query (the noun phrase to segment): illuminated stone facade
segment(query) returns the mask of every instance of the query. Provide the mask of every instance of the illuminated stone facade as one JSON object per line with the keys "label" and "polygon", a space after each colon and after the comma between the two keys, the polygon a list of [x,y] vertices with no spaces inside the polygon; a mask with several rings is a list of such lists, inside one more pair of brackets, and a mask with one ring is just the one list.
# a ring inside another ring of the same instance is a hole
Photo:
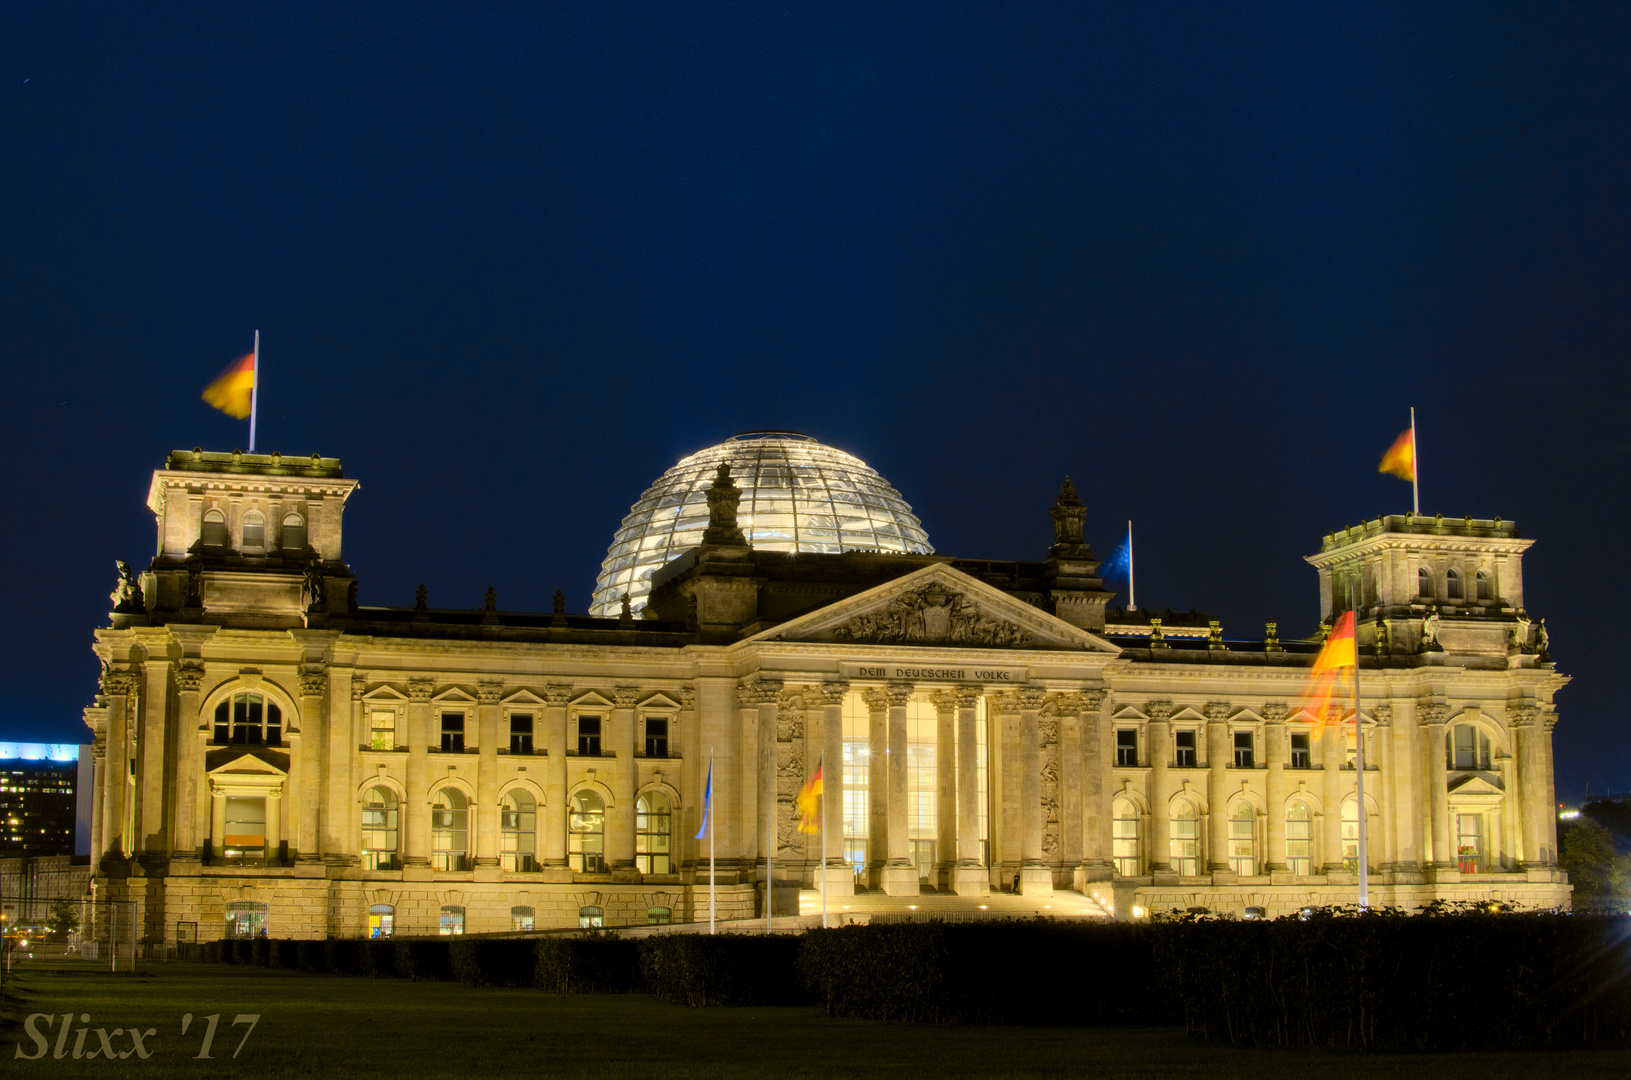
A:
{"label": "illuminated stone facade", "polygon": [[[176,451],[152,480],[160,548],[147,570],[124,581],[94,648],[105,665],[100,694],[85,716],[95,735],[94,889],[104,898],[139,898],[149,942],[245,933],[306,937],[501,931],[707,919],[708,841],[695,839],[709,762],[713,763],[715,882],[721,918],[759,912],[768,846],[778,881],[865,900],[931,890],[965,899],[970,912],[990,893],[1077,891],[1117,917],[1192,906],[1273,914],[1356,898],[1353,726],[1318,725],[1300,703],[1317,641],[1239,640],[1203,618],[1113,611],[1082,535],[1085,510],[1068,483],[1052,513],[1056,542],[1039,562],[998,562],[903,552],[786,553],[753,548],[737,522],[740,488],[716,472],[700,544],[654,574],[642,618],[500,611],[493,596],[480,612],[363,607],[341,551],[341,509],[353,486],[335,460]],[[1509,522],[1386,517],[1328,537],[1315,557],[1326,617],[1344,610],[1350,580],[1358,587],[1371,903],[1416,906],[1436,898],[1566,906],[1570,889],[1557,869],[1550,747],[1557,688],[1544,627],[1523,612],[1522,540]],[[795,795],[818,761],[824,764],[826,844],[796,829]]]}

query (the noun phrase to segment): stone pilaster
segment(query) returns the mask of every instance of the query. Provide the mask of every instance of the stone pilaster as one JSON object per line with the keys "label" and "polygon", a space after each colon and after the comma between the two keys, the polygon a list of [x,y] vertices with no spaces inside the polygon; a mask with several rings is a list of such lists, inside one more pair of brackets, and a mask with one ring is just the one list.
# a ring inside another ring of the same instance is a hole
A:
{"label": "stone pilaster", "polygon": [[820,703],[824,771],[822,805],[822,826],[826,839],[827,858],[824,870],[829,897],[854,895],[854,874],[843,853],[844,775],[842,705],[849,688],[847,682],[829,681],[810,691],[811,699]]}
{"label": "stone pilaster", "polygon": [[781,680],[757,679],[741,686],[741,699],[745,713],[751,713],[754,719],[755,769],[753,776],[744,778],[744,789],[755,793],[747,820],[753,823],[748,835],[756,837],[754,851],[756,860],[764,860],[769,872],[774,873],[774,864],[769,862],[776,852],[777,834],[775,819],[777,804],[777,700],[783,688]]}
{"label": "stone pilaster", "polygon": [[[1320,820],[1320,854],[1323,872],[1342,871],[1341,813],[1342,801],[1344,795],[1341,770],[1345,757],[1345,740],[1341,719],[1328,719],[1319,727],[1321,756],[1321,800],[1323,804],[1323,813]],[[1340,717],[1339,710],[1333,710]]]}
{"label": "stone pilaster", "polygon": [[[1397,866],[1396,826],[1397,802],[1391,731],[1393,712],[1391,704],[1380,702],[1370,709],[1374,725],[1372,738],[1366,745],[1367,772],[1365,778],[1367,795],[1375,800],[1378,806],[1379,828],[1367,834],[1367,856],[1370,866],[1391,870]],[[1372,760],[1373,753],[1378,760]]]}
{"label": "stone pilaster", "polygon": [[1275,702],[1266,704],[1262,711],[1264,722],[1263,749],[1266,767],[1265,782],[1267,822],[1267,850],[1264,854],[1264,868],[1270,874],[1287,872],[1285,844],[1286,805],[1287,799],[1285,776],[1289,747],[1284,721],[1287,714],[1286,704]]}
{"label": "stone pilaster", "polygon": [[1441,877],[1453,873],[1455,866],[1450,839],[1444,741],[1447,710],[1445,705],[1424,699],[1417,707],[1418,720],[1421,726],[1422,742],[1420,753],[1424,802],[1429,808],[1430,817],[1431,855],[1424,857],[1424,865],[1429,865]]}
{"label": "stone pilaster", "polygon": [[1169,804],[1172,796],[1169,768],[1172,760],[1172,746],[1170,736],[1170,718],[1174,704],[1169,701],[1150,701],[1145,704],[1149,747],[1150,783],[1150,836],[1149,865],[1152,875],[1168,875],[1172,874],[1171,859]]}
{"label": "stone pilaster", "polygon": [[979,835],[978,734],[977,730],[979,690],[961,686],[954,692],[955,698],[958,748],[957,761],[957,859],[950,886],[960,896],[987,896],[990,891],[990,875],[981,858]]}
{"label": "stone pilaster", "polygon": [[177,722],[174,833],[173,854],[180,859],[196,859],[199,851],[198,819],[199,798],[203,780],[203,757],[199,736],[201,691],[205,673],[202,665],[194,662],[180,662],[174,666],[173,675],[177,693]]}
{"label": "stone pilaster", "polygon": [[137,835],[133,838],[135,854],[163,857],[169,855],[172,808],[166,804],[166,761],[169,664],[154,662],[145,665],[142,674],[145,685],[139,701],[139,736],[132,755],[137,758]]}
{"label": "stone pilaster", "polygon": [[867,772],[868,780],[868,832],[866,869],[869,888],[881,888],[883,870],[888,861],[889,819],[887,801],[888,775],[888,692],[882,688],[872,687],[861,692],[869,711]]}
{"label": "stone pilaster", "polygon": [[405,853],[405,866],[424,867],[429,865],[429,844],[430,840],[428,756],[430,713],[430,700],[435,684],[431,678],[410,678],[408,686],[409,701],[405,709],[405,722],[408,756],[406,771],[406,796],[399,813],[400,842]]}
{"label": "stone pilaster", "polygon": [[1082,857],[1079,866],[1083,885],[1093,882],[1107,882],[1113,880],[1112,847],[1112,819],[1107,781],[1113,754],[1113,727],[1104,714],[1104,706],[1108,699],[1106,691],[1095,689],[1076,695],[1080,702],[1080,766],[1082,777]]}
{"label": "stone pilaster", "polygon": [[475,832],[472,845],[476,868],[499,866],[499,814],[498,797],[499,777],[497,756],[503,684],[497,681],[478,682],[477,694],[476,723],[478,744],[477,805],[472,808],[471,825]]}
{"label": "stone pilaster", "polygon": [[1537,745],[1539,709],[1531,702],[1525,702],[1508,707],[1508,726],[1512,733],[1516,758],[1517,783],[1514,790],[1508,793],[1509,800],[1515,800],[1520,826],[1520,850],[1518,855],[1524,867],[1546,865],[1538,858],[1545,845],[1542,829],[1544,819],[1554,816],[1549,806],[1537,806],[1535,774],[1541,755]]}
{"label": "stone pilaster", "polygon": [[777,860],[787,872],[796,869],[801,882],[806,855],[797,826],[798,819],[796,801],[806,777],[804,750],[805,718],[806,707],[803,688],[786,688],[777,695],[775,725],[776,759],[774,816]]}
{"label": "stone pilaster", "polygon": [[934,882],[937,888],[949,888],[957,857],[957,777],[956,690],[938,690],[930,696],[936,710],[936,860]]}
{"label": "stone pilaster", "polygon": [[614,706],[611,711],[610,730],[604,734],[604,747],[615,751],[618,761],[611,771],[615,779],[612,806],[608,808],[605,839],[609,869],[614,873],[632,873],[635,869],[635,807],[638,788],[635,749],[638,738],[635,707],[641,693],[638,686],[615,686],[613,694]]}
{"label": "stone pilaster", "polygon": [[1231,711],[1228,702],[1210,702],[1205,705],[1208,770],[1208,788],[1207,870],[1215,874],[1229,872],[1231,868],[1228,860],[1229,778],[1227,770],[1232,762],[1232,750],[1229,718]]}
{"label": "stone pilaster", "polygon": [[326,671],[309,668],[299,675],[301,712],[297,751],[300,772],[292,792],[296,808],[297,825],[295,841],[290,845],[295,862],[314,863],[322,861],[318,834],[318,820],[322,797],[322,781],[321,754],[324,736],[329,724],[327,704],[329,679]]}
{"label": "stone pilaster", "polygon": [[127,788],[131,767],[130,713],[129,702],[135,691],[137,677],[130,671],[107,671],[102,678],[102,691],[107,703],[107,730],[105,783],[103,789],[103,857],[122,860],[131,850],[131,839],[127,834],[126,802],[128,795]]}
{"label": "stone pilaster", "polygon": [[568,798],[567,755],[567,707],[572,695],[572,687],[567,684],[548,684],[544,691],[543,736],[547,758],[544,808],[542,808],[544,839],[544,865],[546,869],[563,870],[568,867],[567,844]]}
{"label": "stone pilaster", "polygon": [[1389,782],[1399,802],[1394,820],[1393,849],[1395,853],[1394,873],[1396,882],[1405,884],[1421,882],[1426,859],[1426,838],[1430,833],[1430,811],[1422,796],[1420,776],[1422,764],[1418,737],[1420,733],[1415,699],[1404,698],[1394,703],[1394,720],[1386,735],[1391,744],[1391,772]]}
{"label": "stone pilaster", "polygon": [[1041,710],[1046,697],[1045,691],[1034,687],[1024,687],[1017,691],[1019,707],[1021,864],[1020,869],[1020,888],[1025,895],[1046,895],[1052,892],[1052,873],[1046,863],[1043,847],[1044,811],[1042,800]]}

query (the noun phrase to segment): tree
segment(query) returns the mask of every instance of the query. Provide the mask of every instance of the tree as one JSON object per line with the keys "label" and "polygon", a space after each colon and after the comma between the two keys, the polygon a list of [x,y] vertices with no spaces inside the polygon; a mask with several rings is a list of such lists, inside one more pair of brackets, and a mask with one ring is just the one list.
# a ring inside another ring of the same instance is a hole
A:
{"label": "tree", "polygon": [[79,928],[80,923],[76,907],[71,901],[60,899],[54,902],[45,924],[53,940],[61,941]]}

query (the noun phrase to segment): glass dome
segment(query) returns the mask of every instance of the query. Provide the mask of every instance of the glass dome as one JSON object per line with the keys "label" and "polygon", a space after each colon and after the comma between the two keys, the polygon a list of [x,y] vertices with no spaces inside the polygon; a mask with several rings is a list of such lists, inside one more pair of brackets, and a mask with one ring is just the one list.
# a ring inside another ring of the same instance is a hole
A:
{"label": "glass dome", "polygon": [[714,482],[719,462],[729,462],[734,483],[742,490],[737,522],[753,547],[768,551],[834,553],[856,549],[924,554],[934,552],[919,521],[896,489],[858,458],[795,432],[763,431],[742,434],[691,455],[666,471],[642,496],[621,523],[602,565],[589,611],[595,616],[614,617],[620,613],[622,596],[627,592],[633,612],[644,608],[653,572],[685,551],[699,545],[708,520],[706,489]]}

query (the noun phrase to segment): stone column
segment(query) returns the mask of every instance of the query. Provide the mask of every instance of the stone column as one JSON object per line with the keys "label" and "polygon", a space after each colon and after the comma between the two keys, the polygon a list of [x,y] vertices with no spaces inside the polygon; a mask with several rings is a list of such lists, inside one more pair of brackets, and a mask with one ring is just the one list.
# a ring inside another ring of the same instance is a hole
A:
{"label": "stone column", "polygon": [[1366,744],[1366,766],[1365,785],[1367,796],[1375,799],[1379,809],[1378,829],[1367,833],[1367,857],[1370,865],[1390,872],[1397,864],[1397,848],[1394,842],[1397,806],[1391,741],[1392,707],[1384,702],[1380,702],[1371,708],[1374,723],[1372,739]]}
{"label": "stone column", "polygon": [[1212,702],[1205,705],[1208,766],[1208,821],[1206,866],[1211,873],[1230,871],[1228,858],[1229,780],[1227,770],[1232,761],[1232,752],[1229,723],[1230,707],[1227,702]]}
{"label": "stone column", "polygon": [[866,866],[868,887],[873,889],[882,888],[883,871],[888,859],[889,822],[887,801],[888,773],[888,692],[882,688],[872,687],[861,692],[869,711],[867,775],[868,779],[868,833]]}
{"label": "stone column", "polygon": [[103,791],[103,855],[116,859],[124,858],[128,849],[132,848],[131,839],[125,835],[127,786],[130,766],[129,701],[135,687],[135,675],[127,671],[110,671],[103,676],[103,692],[107,700],[108,728],[106,751],[106,780]]}
{"label": "stone column", "polygon": [[1152,874],[1171,874],[1170,822],[1168,804],[1172,796],[1169,771],[1172,755],[1169,720],[1174,706],[1171,701],[1148,701],[1144,707],[1148,720],[1147,727],[1150,774],[1150,835],[1149,866]]}
{"label": "stone column", "polygon": [[606,847],[610,871],[632,872],[635,867],[635,806],[638,786],[635,748],[638,737],[635,706],[640,694],[638,686],[623,685],[614,688],[614,707],[611,711],[610,731],[606,733],[607,748],[615,747],[618,760],[612,772],[616,779],[613,795],[614,801],[608,813]]}
{"label": "stone column", "polygon": [[1113,727],[1102,713],[1108,696],[1104,690],[1095,689],[1079,693],[1081,738],[1080,765],[1081,770],[1083,849],[1080,866],[1084,886],[1092,882],[1107,882],[1113,879],[1113,865],[1111,860],[1113,817],[1110,811],[1109,772],[1114,753],[1113,742]]}
{"label": "stone column", "polygon": [[1421,791],[1419,778],[1421,762],[1417,739],[1419,728],[1415,700],[1406,698],[1394,704],[1395,716],[1387,735],[1392,745],[1390,761],[1391,773],[1389,784],[1397,790],[1398,803],[1394,821],[1395,881],[1401,884],[1421,882],[1425,857],[1425,825],[1430,819],[1430,811]]}
{"label": "stone column", "polygon": [[1555,868],[1557,863],[1558,846],[1557,835],[1557,819],[1553,809],[1556,805],[1553,754],[1553,733],[1558,717],[1554,706],[1547,704],[1540,709],[1537,743],[1541,754],[1542,762],[1540,769],[1541,781],[1538,785],[1544,794],[1538,793],[1540,804],[1545,809],[1541,831],[1541,858],[1545,866]]}
{"label": "stone column", "polygon": [[1520,823],[1520,867],[1541,866],[1539,855],[1544,847],[1541,831],[1542,815],[1549,807],[1537,806],[1535,777],[1538,754],[1536,744],[1538,710],[1533,703],[1526,702],[1508,708],[1508,725],[1513,737],[1516,781],[1515,790],[1508,792],[1508,803],[1515,801],[1516,814]]}
{"label": "stone column", "polygon": [[1343,870],[1342,859],[1341,824],[1343,790],[1341,768],[1345,758],[1345,743],[1343,725],[1339,720],[1329,720],[1320,727],[1321,767],[1321,797],[1323,805],[1320,840],[1322,867],[1326,873]]}
{"label": "stone column", "polygon": [[953,872],[952,889],[961,896],[987,896],[990,892],[990,871],[982,864],[978,831],[979,804],[977,706],[981,690],[963,686],[955,691],[957,734],[957,861]]}
{"label": "stone column", "polygon": [[197,833],[199,792],[203,769],[198,733],[201,690],[204,674],[203,666],[195,663],[178,663],[173,670],[178,697],[176,753],[177,757],[175,785],[176,809],[173,824],[175,857],[183,859],[198,858],[199,838]]}
{"label": "stone column", "polygon": [[1288,708],[1282,703],[1269,703],[1264,706],[1264,754],[1266,766],[1265,782],[1267,823],[1267,849],[1264,862],[1265,870],[1270,874],[1287,872],[1285,831],[1287,798],[1285,775],[1289,746],[1284,722]]}
{"label": "stone column", "polygon": [[96,875],[103,850],[103,824],[104,802],[102,792],[106,785],[107,765],[105,730],[96,734],[91,749],[93,764],[93,787],[90,856],[92,876]]}
{"label": "stone column", "polygon": [[430,705],[434,684],[431,678],[409,678],[409,701],[405,709],[406,740],[408,745],[406,796],[399,810],[399,830],[405,853],[404,866],[424,867],[429,865],[430,823],[428,805],[428,752]]}
{"label": "stone column", "polygon": [[548,684],[544,691],[543,734],[547,759],[545,773],[545,805],[543,809],[544,865],[546,869],[563,870],[568,866],[567,845],[568,796],[567,791],[567,705],[572,695],[572,686],[565,684]]}
{"label": "stone column", "polygon": [[910,684],[891,683],[887,688],[887,813],[888,827],[887,848],[888,858],[883,875],[883,889],[889,896],[914,896],[919,894],[919,877],[917,868],[910,858],[908,800],[907,705],[914,689]]}
{"label": "stone column", "polygon": [[363,696],[367,689],[367,675],[355,671],[335,669],[330,685],[331,705],[327,737],[329,767],[327,771],[328,787],[322,825],[324,861],[336,865],[356,865],[360,850],[360,817],[357,807],[357,788],[361,785],[359,747],[371,744],[371,731],[364,735]]}
{"label": "stone column", "polygon": [[845,681],[824,682],[814,694],[821,704],[824,769],[822,806],[823,828],[826,838],[827,861],[824,869],[829,897],[854,895],[854,874],[843,853],[844,775],[842,703],[850,687]]}
{"label": "stone column", "polygon": [[938,690],[931,695],[936,711],[936,864],[934,881],[936,889],[949,889],[952,884],[953,870],[957,861],[957,775],[956,690]]}
{"label": "stone column", "polygon": [[1431,834],[1431,855],[1422,861],[1442,874],[1456,867],[1451,844],[1449,823],[1444,743],[1447,709],[1445,705],[1423,700],[1417,710],[1423,737],[1420,756],[1422,763],[1422,782],[1425,787],[1426,802],[1430,809]]}
{"label": "stone column", "polygon": [[694,866],[700,842],[695,837],[700,825],[701,797],[707,769],[706,750],[701,747],[696,690],[689,686],[678,689],[674,695],[681,703],[670,735],[670,752],[679,754],[683,760],[678,768],[680,803],[673,808],[672,862],[676,870]]}
{"label": "stone column", "polygon": [[324,735],[329,725],[327,710],[328,677],[326,672],[308,670],[299,676],[301,704],[299,755],[300,773],[294,792],[298,814],[294,861],[304,863],[321,862],[321,853],[318,835],[318,819],[322,796],[321,752]]}
{"label": "stone column", "polygon": [[166,737],[168,703],[169,664],[156,662],[144,666],[144,687],[140,700],[139,739],[132,748],[137,759],[137,835],[132,838],[135,853],[167,855],[172,807],[166,805],[167,758]]}
{"label": "stone column", "polygon": [[476,868],[493,867],[499,864],[499,826],[497,749],[500,737],[499,722],[503,684],[497,681],[480,681],[477,690],[476,721],[478,744],[477,798],[470,824],[475,831],[473,848]]}
{"label": "stone column", "polygon": [[[748,708],[754,713],[755,727],[755,773],[743,787],[755,793],[748,820],[753,822],[754,831],[748,834],[756,837],[755,858],[761,866],[774,855],[778,841],[774,821],[777,805],[777,700],[783,688],[781,680],[757,679],[743,687],[747,696]],[[765,898],[769,902],[772,885],[767,876],[764,880],[766,889]],[[770,874],[775,872],[774,864],[769,864]]]}
{"label": "stone column", "polygon": [[1052,874],[1044,859],[1043,844],[1042,767],[1040,737],[1040,712],[1046,697],[1045,691],[1035,687],[1023,687],[1017,691],[1019,706],[1020,768],[1021,892],[1026,895],[1047,895],[1052,893]]}

